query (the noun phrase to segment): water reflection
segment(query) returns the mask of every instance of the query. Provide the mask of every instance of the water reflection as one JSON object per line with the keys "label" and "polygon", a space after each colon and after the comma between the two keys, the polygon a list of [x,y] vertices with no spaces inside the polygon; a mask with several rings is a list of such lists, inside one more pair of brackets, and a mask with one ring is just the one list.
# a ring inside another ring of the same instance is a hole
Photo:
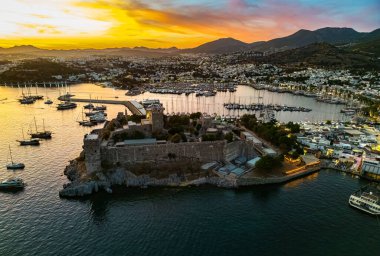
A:
{"label": "water reflection", "polygon": [[251,194],[254,200],[254,201],[258,201],[264,203],[269,201],[273,198],[278,196],[277,195],[281,192],[281,185],[279,184],[269,184],[265,185],[257,185],[253,186],[243,187],[240,188],[235,190],[237,194],[238,193],[247,193]]}
{"label": "water reflection", "polygon": [[90,210],[92,218],[94,223],[99,224],[107,220],[107,214],[109,209],[109,203],[111,199],[108,194],[105,194],[105,192],[101,192],[95,195],[94,195],[89,198],[89,202],[91,206]]}
{"label": "water reflection", "polygon": [[306,182],[310,182],[316,180],[318,178],[319,172],[316,172],[309,175],[293,180],[286,183],[285,182],[284,188],[295,188],[301,185]]}

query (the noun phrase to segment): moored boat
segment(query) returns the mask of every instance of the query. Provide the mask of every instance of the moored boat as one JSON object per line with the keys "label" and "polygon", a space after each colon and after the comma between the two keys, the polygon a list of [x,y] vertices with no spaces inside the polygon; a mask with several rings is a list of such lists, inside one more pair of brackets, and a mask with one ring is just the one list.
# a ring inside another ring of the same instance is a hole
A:
{"label": "moored boat", "polygon": [[349,204],[353,207],[370,214],[375,215],[380,215],[380,207],[379,196],[379,192],[376,188],[372,189],[368,188],[364,188],[357,191],[350,196],[349,200]]}
{"label": "moored boat", "polygon": [[32,139],[28,140],[17,140],[20,144],[22,146],[26,146],[30,145],[35,146],[40,145],[40,143],[39,139]]}
{"label": "moored boat", "polygon": [[13,162],[12,152],[9,144],[9,148],[11,163],[7,164],[6,167],[8,169],[13,170],[20,169],[24,169],[25,167],[26,166],[22,163],[17,163]]}
{"label": "moored boat", "polygon": [[84,107],[82,108],[87,109],[93,109],[94,107],[95,106],[91,103],[84,105]]}
{"label": "moored boat", "polygon": [[57,110],[63,110],[72,109],[77,107],[77,104],[72,102],[63,102],[65,103],[61,103],[57,105]]}
{"label": "moored boat", "polygon": [[5,180],[1,182],[0,183],[0,190],[19,190],[24,188],[25,184],[21,178],[12,178],[10,179]]}
{"label": "moored boat", "polygon": [[107,109],[108,108],[104,105],[99,106],[93,107],[93,110],[96,111],[103,111]]}
{"label": "moored boat", "polygon": [[30,145],[32,146],[36,146],[40,145],[40,142],[38,138],[33,138],[28,140],[26,139],[25,138],[23,128],[22,131],[23,140],[18,140],[16,141],[20,143],[20,146],[26,146]]}
{"label": "moored boat", "polygon": [[37,126],[36,119],[34,118],[36,132],[34,133],[30,133],[31,137],[33,138],[50,139],[52,138],[52,132],[50,131],[46,131],[45,128],[44,118],[43,121],[43,131],[38,131]]}

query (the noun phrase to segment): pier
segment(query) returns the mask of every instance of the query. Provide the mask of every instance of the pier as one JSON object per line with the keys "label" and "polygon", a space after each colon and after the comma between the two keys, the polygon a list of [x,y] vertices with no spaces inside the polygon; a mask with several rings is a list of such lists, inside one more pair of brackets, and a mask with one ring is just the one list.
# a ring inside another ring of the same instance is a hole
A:
{"label": "pier", "polygon": [[77,102],[87,103],[108,104],[119,105],[123,105],[128,108],[128,109],[132,114],[140,116],[145,116],[146,112],[144,108],[141,104],[136,101],[129,101],[117,100],[97,99],[93,99],[75,98],[71,95],[65,95],[58,97],[58,100],[64,101]]}

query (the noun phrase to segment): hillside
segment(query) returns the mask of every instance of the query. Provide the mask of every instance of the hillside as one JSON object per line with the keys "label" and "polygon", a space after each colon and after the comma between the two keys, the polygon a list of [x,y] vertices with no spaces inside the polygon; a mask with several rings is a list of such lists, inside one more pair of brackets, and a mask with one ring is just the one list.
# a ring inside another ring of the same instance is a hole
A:
{"label": "hillside", "polygon": [[358,43],[352,45],[348,48],[356,52],[359,52],[372,54],[377,57],[380,57],[380,29],[378,29],[370,33]]}
{"label": "hillside", "polygon": [[0,81],[13,82],[33,82],[52,81],[56,80],[51,76],[61,75],[65,78],[71,75],[80,74],[82,70],[66,65],[67,64],[53,62],[45,59],[34,59],[25,61],[14,67],[0,74]]}
{"label": "hillside", "polygon": [[276,65],[296,67],[312,66],[330,69],[342,68],[343,69],[351,69],[380,70],[380,60],[370,55],[356,52],[341,48],[325,43],[315,43],[307,46],[272,54],[261,59],[260,62],[267,63],[271,63]]}
{"label": "hillside", "polygon": [[223,38],[210,42],[206,43],[194,48],[190,49],[184,50],[184,52],[195,53],[202,53],[217,54],[232,53],[232,52],[248,50],[249,49],[249,45],[241,41],[231,38]]}
{"label": "hillside", "polygon": [[331,28],[327,27],[329,28],[324,28],[313,31],[307,30],[302,29],[293,34],[286,37],[274,39],[258,45],[252,45],[252,49],[259,51],[278,51],[292,49],[302,47],[310,44],[323,42],[331,44],[342,44],[356,42],[360,40],[367,34],[358,32],[351,28]]}

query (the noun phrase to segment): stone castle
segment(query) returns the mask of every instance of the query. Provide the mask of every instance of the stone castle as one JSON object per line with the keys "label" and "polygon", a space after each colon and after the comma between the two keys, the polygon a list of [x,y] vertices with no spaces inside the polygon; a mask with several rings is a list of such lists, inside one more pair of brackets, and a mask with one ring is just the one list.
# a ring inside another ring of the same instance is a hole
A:
{"label": "stone castle", "polygon": [[[189,142],[173,143],[166,141],[158,141],[155,139],[127,140],[121,143],[110,143],[110,141],[102,139],[100,135],[96,134],[87,134],[84,139],[84,149],[85,163],[88,174],[101,171],[105,164],[115,166],[122,166],[135,163],[149,163],[153,164],[168,161],[173,157],[179,160],[184,159],[200,163],[205,163],[213,161],[229,161],[240,156],[250,158],[255,155],[255,151],[251,141],[240,140],[228,143],[224,140],[201,142]],[[161,132],[164,126],[163,115],[163,109],[161,105],[153,105],[147,108],[146,119],[141,120],[141,124],[130,123],[122,129],[113,131],[114,134],[132,130],[138,130],[146,133]],[[210,123],[209,116],[202,121],[205,126]]]}

